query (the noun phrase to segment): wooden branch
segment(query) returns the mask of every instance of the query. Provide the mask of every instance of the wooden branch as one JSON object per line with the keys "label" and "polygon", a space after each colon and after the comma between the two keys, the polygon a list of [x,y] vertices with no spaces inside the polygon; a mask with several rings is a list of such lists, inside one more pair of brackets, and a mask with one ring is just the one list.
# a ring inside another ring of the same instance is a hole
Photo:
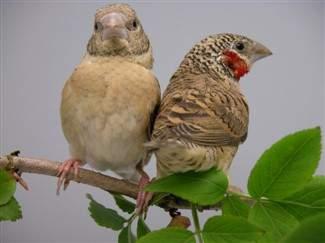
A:
{"label": "wooden branch", "polygon": [[[93,171],[86,169],[80,168],[78,178],[74,178],[74,176],[72,172],[66,177],[73,181],[92,186],[111,192],[116,193],[122,194],[128,196],[132,198],[136,198],[138,191],[138,186],[129,182],[109,176]],[[56,177],[58,172],[58,168],[61,163],[42,159],[36,159],[21,157],[12,157],[12,166],[5,155],[4,157],[0,157],[0,168],[5,168],[11,166],[23,173],[31,173],[52,176]]]}
{"label": "wooden branch", "polygon": [[[121,194],[132,198],[136,199],[139,190],[138,186],[125,180],[119,179],[106,175],[91,170],[80,168],[78,178],[74,178],[73,172],[69,173],[67,178],[73,181],[80,183],[85,184],[96,187],[109,192]],[[29,173],[45,175],[57,177],[58,167],[62,163],[43,159],[35,159],[23,157],[19,157],[13,156],[11,161],[8,160],[7,156],[2,156],[0,159],[0,169],[7,168],[12,168],[17,169],[21,172],[25,173]],[[167,196],[154,204],[166,210],[173,208],[184,209],[190,209],[191,207],[190,202],[171,196]],[[207,206],[201,207],[200,206],[199,210],[216,210],[220,208],[220,204]]]}

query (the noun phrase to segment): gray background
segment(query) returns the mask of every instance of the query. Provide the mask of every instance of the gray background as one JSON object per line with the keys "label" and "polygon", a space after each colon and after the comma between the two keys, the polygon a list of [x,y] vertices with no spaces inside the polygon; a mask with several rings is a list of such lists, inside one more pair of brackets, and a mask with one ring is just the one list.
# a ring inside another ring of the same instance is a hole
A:
{"label": "gray background", "polygon": [[[244,92],[250,104],[250,123],[248,140],[240,149],[231,170],[232,183],[244,188],[249,172],[259,155],[273,142],[284,135],[297,130],[324,124],[324,9],[324,2],[309,1],[296,3],[284,2],[251,2],[238,1],[234,2],[176,3],[152,2],[131,2],[137,11],[154,48],[155,64],[154,70],[164,91],[169,78],[185,54],[193,44],[209,34],[221,32],[231,32],[244,34],[263,43],[273,51],[274,55],[257,63],[251,72],[240,81]],[[61,131],[59,116],[60,93],[64,83],[85,52],[85,48],[93,26],[93,16],[96,9],[108,2],[36,1],[1,1],[1,155],[19,148],[24,156],[62,160],[68,158],[67,144]],[[67,192],[63,193],[58,198],[55,194],[56,178],[24,174],[31,188],[30,193],[18,188],[17,197],[23,207],[24,219],[16,223],[0,223],[0,243],[97,242],[116,242],[116,233],[97,226],[88,215],[85,193],[90,192],[95,198],[107,205],[113,206],[110,195],[97,189],[72,183]],[[150,210],[148,220],[153,229],[166,225],[169,219],[167,215],[157,208]],[[154,159],[147,170],[154,176]],[[325,172],[324,159],[319,172]],[[203,217],[212,216],[215,212],[206,212]]]}

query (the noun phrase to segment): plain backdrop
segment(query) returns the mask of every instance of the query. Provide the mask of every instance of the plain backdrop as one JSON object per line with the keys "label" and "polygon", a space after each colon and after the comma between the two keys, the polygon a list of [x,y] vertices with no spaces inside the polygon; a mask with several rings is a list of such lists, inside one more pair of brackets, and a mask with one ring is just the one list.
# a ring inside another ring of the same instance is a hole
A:
{"label": "plain backdrop", "polygon": [[[164,91],[170,77],[188,50],[198,41],[209,34],[228,32],[243,34],[259,41],[271,49],[274,55],[258,62],[249,74],[239,81],[250,105],[250,122],[248,139],[240,148],[231,169],[231,183],[246,189],[247,178],[252,167],[262,152],[275,141],[285,135],[294,131],[319,125],[324,126],[324,71],[325,67],[324,32],[324,2],[320,1],[265,2],[261,1],[183,2],[160,2],[149,1],[129,3],[135,8],[150,39],[154,50],[155,64],[154,71]],[[60,93],[65,81],[84,55],[87,42],[91,34],[95,10],[109,2],[87,1],[1,1],[1,154],[5,154],[19,148],[24,156],[60,160],[68,158],[68,147],[61,130],[59,115]],[[18,187],[16,196],[23,206],[23,219],[15,223],[5,222],[0,224],[0,243],[70,243],[75,242],[110,243],[117,242],[117,234],[107,229],[98,227],[88,215],[86,193],[91,193],[95,199],[110,207],[114,207],[111,196],[98,189],[74,183],[58,197],[55,193],[56,178],[45,176],[23,174],[24,179],[29,183],[31,190],[27,192]],[[148,222],[153,230],[168,224],[169,216],[160,209],[155,208],[149,211]],[[147,168],[151,176],[155,175],[155,160]],[[216,213],[212,211],[203,213],[202,220]],[[324,158],[319,169],[319,173],[324,173]]]}

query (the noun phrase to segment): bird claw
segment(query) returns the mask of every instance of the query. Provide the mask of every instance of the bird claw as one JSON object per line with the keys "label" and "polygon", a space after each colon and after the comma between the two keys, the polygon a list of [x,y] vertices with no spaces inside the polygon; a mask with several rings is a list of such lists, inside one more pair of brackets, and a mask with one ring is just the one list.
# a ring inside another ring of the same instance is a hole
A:
{"label": "bird claw", "polygon": [[59,195],[62,184],[63,184],[63,190],[66,190],[70,182],[70,180],[68,177],[72,169],[73,171],[74,178],[77,178],[79,173],[79,168],[81,161],[76,159],[71,159],[64,161],[58,168],[57,178],[58,176],[59,178],[57,184],[57,189],[56,194]]}
{"label": "bird claw", "polygon": [[153,196],[153,193],[151,192],[145,192],[144,190],[145,186],[149,184],[150,180],[150,177],[143,171],[141,171],[141,176],[138,186],[139,184],[139,191],[137,196],[136,205],[136,214],[139,215],[143,213],[146,213],[149,203]]}

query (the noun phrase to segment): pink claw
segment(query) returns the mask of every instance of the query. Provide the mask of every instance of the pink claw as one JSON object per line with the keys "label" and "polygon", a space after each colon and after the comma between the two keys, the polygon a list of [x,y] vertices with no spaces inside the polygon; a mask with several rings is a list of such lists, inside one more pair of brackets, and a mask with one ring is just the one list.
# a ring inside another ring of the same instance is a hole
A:
{"label": "pink claw", "polygon": [[77,159],[69,159],[65,161],[59,166],[57,175],[59,178],[57,184],[57,195],[59,195],[61,186],[62,186],[63,183],[63,188],[65,191],[68,186],[70,181],[71,180],[67,178],[72,169],[73,171],[74,177],[77,178],[79,173],[79,168],[81,161]]}
{"label": "pink claw", "polygon": [[150,177],[142,170],[138,172],[142,173],[141,174],[141,177],[139,183],[138,182],[139,190],[136,202],[136,213],[139,214],[145,212],[153,195],[153,193],[149,193],[144,191],[145,186],[149,184],[150,180]]}

